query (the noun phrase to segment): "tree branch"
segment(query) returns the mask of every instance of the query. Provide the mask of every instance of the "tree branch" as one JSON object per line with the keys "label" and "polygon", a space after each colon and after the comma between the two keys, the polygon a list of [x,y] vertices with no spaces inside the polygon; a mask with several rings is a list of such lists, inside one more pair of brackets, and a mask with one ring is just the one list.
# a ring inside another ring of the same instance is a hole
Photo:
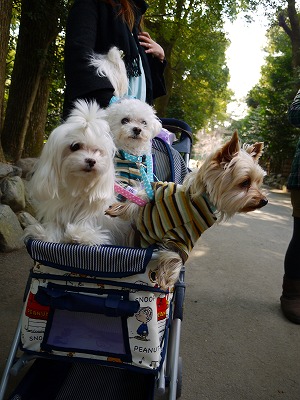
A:
{"label": "tree branch", "polygon": [[292,37],[292,31],[288,25],[287,24],[285,20],[285,17],[283,12],[280,12],[279,16],[278,17],[278,24],[281,28],[282,27],[289,37]]}

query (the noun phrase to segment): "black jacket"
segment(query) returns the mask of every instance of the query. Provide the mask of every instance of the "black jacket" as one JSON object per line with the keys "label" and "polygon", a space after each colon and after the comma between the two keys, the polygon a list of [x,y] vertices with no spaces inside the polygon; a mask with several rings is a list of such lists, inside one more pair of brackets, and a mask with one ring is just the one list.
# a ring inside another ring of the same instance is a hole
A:
{"label": "black jacket", "polygon": [[114,90],[109,80],[105,77],[100,77],[96,75],[94,68],[89,66],[89,58],[93,52],[105,55],[112,46],[116,46],[125,52],[125,64],[129,75],[130,59],[126,61],[126,53],[135,52],[136,46],[141,57],[146,80],[146,100],[150,105],[155,98],[166,94],[163,73],[166,65],[151,55],[147,55],[138,42],[138,22],[147,8],[147,4],[142,0],[135,0],[137,7],[136,24],[131,34],[128,27],[117,14],[118,8],[114,7],[102,0],[75,0],[68,17],[66,32],[65,53],[65,72],[66,84],[64,110],[64,116],[66,116],[74,101],[78,98],[95,98],[102,107],[107,107]]}

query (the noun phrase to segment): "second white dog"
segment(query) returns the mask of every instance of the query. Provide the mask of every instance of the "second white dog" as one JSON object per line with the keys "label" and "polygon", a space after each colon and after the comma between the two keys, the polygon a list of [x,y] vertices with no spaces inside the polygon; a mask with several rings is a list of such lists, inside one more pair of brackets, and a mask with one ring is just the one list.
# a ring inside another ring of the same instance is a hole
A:
{"label": "second white dog", "polygon": [[25,237],[33,237],[44,241],[57,242],[77,243],[90,245],[99,244],[122,244],[124,232],[116,226],[115,221],[104,215],[104,211],[114,200],[114,171],[113,158],[115,151],[115,147],[109,131],[109,127],[105,117],[105,111],[101,110],[95,102],[90,103],[80,100],[75,103],[75,107],[67,120],[55,129],[50,135],[44,147],[29,184],[31,196],[36,206],[38,224],[28,226],[25,230]]}
{"label": "second white dog", "polygon": [[[161,123],[157,117],[154,109],[147,103],[137,99],[126,97],[129,87],[125,65],[122,56],[122,52],[116,47],[112,47],[107,54],[93,54],[90,60],[90,64],[95,68],[95,72],[100,76],[106,76],[109,80],[114,88],[114,94],[113,101],[107,109],[107,118],[115,145],[117,149],[115,160],[116,176],[118,183],[124,187],[129,187],[139,186],[140,182],[143,181],[148,183],[153,181],[153,169],[151,151],[152,139],[159,134],[162,128]],[[145,171],[146,175],[142,173]]]}
{"label": "second white dog", "polygon": [[149,198],[152,197],[151,183],[154,179],[153,173],[152,146],[152,139],[161,131],[162,127],[161,123],[157,117],[154,109],[146,103],[137,99],[128,98],[124,98],[110,105],[107,109],[107,118],[113,139],[117,149],[114,162],[117,182],[116,191],[123,196],[128,197],[128,193],[136,188],[140,189],[141,185],[145,188]]}
{"label": "second white dog", "polygon": [[139,156],[151,154],[151,140],[162,130],[162,125],[156,114],[155,110],[149,105],[141,100],[130,98],[123,98],[110,105],[107,109],[107,118],[113,138],[115,144],[118,150],[122,150],[133,155]]}

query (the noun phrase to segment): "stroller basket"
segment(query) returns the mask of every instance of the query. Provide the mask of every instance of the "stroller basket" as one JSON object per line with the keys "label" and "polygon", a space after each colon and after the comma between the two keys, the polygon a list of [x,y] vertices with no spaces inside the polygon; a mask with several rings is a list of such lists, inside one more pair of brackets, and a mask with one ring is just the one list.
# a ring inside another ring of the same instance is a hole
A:
{"label": "stroller basket", "polygon": [[[185,284],[182,270],[181,280],[169,291],[162,290],[156,283],[157,256],[155,247],[145,249],[110,246],[86,246],[82,245],[50,243],[37,240],[29,240],[26,244],[29,253],[34,261],[24,296],[24,305],[15,337],[1,384],[0,399],[4,396],[9,374],[17,375],[22,367],[32,360],[35,360],[8,400],[72,400],[84,398],[90,400],[153,400],[156,393],[164,393],[168,386],[170,400],[175,399],[181,389],[179,348],[180,332]],[[17,347],[21,349],[22,355],[19,359],[15,359]]]}
{"label": "stroller basket", "polygon": [[146,249],[125,248],[112,246],[89,246],[49,243],[31,239],[27,244],[28,251],[36,262],[30,274],[30,283],[23,312],[21,342],[21,348],[26,352],[51,358],[68,357],[93,360],[104,365],[116,365],[120,368],[143,369],[150,373],[155,373],[161,366],[165,352],[165,341],[170,307],[171,293],[161,290],[155,282],[155,252],[152,248]]}

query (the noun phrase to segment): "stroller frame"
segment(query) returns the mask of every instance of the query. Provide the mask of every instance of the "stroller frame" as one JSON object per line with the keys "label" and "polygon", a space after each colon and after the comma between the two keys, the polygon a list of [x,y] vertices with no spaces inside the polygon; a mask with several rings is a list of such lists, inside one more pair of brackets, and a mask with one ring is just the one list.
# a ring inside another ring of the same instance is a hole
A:
{"label": "stroller frame", "polygon": [[[180,343],[181,327],[183,316],[183,307],[185,292],[185,286],[184,277],[185,271],[183,267],[178,282],[175,284],[172,302],[172,307],[168,321],[168,326],[166,330],[167,339],[165,345],[166,354],[161,361],[161,365],[154,374],[154,387],[149,389],[151,397],[145,397],[145,400],[150,400],[156,398],[166,398],[173,400],[180,397],[182,388],[182,360],[179,355],[180,349]],[[7,361],[2,377],[0,387],[0,400],[4,400],[10,376],[18,376],[19,372],[29,363],[34,360],[33,366],[36,360],[46,360],[46,365],[48,361],[43,353],[37,354],[29,352],[21,348],[22,354],[18,359],[16,353],[20,350],[22,327],[22,323],[23,315],[21,314],[11,346]],[[192,137],[190,128],[185,122],[172,119],[163,119],[162,122],[164,127],[172,132],[180,134],[180,138],[172,145],[176,150],[182,154],[184,161],[187,167],[192,145]],[[27,376],[28,372],[9,399],[16,400],[20,398],[17,393],[20,385]],[[137,373],[139,378],[143,375],[145,371],[140,371],[142,375],[140,375],[138,369],[134,368],[134,374]],[[118,368],[114,368],[103,366],[108,369],[108,374]],[[25,291],[24,301],[29,289],[30,279]],[[173,172],[170,180],[176,180],[176,174]],[[154,251],[150,261],[155,261],[156,255]],[[128,400],[132,398],[129,394],[124,400]],[[33,367],[30,366],[29,373]],[[144,398],[139,398],[139,400],[144,400]],[[159,163],[159,156],[157,160]]]}

